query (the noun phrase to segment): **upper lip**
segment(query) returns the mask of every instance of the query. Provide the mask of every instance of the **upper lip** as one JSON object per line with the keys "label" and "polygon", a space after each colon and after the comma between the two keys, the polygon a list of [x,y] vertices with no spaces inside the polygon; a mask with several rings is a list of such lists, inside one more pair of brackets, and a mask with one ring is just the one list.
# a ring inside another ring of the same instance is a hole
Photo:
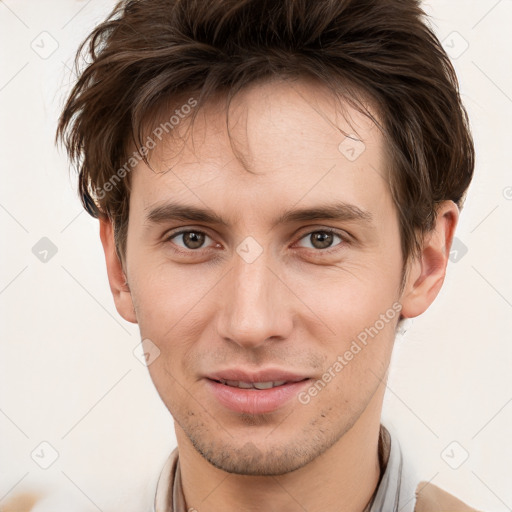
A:
{"label": "upper lip", "polygon": [[307,376],[302,375],[279,369],[263,369],[253,372],[236,368],[232,368],[208,374],[207,378],[214,380],[236,381],[249,383],[268,382],[276,382],[280,381],[291,382],[298,382],[308,378]]}

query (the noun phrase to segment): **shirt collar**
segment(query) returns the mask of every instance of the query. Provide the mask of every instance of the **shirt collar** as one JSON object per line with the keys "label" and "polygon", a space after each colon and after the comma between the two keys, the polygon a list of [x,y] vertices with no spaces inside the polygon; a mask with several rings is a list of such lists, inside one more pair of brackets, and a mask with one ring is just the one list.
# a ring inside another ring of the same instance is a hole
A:
{"label": "shirt collar", "polygon": [[415,492],[418,482],[418,478],[415,469],[403,455],[400,445],[396,436],[391,434],[389,430],[381,425],[381,433],[389,455],[385,470],[380,480],[375,496],[369,509],[369,512],[378,512],[382,511],[391,512],[413,512],[416,504],[416,496]]}

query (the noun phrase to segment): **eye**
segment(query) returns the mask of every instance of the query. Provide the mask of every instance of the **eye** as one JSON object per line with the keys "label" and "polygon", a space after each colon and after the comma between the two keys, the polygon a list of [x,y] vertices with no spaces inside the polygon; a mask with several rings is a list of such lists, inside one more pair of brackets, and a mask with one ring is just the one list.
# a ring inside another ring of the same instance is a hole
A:
{"label": "eye", "polygon": [[[206,239],[213,240],[203,232],[196,230],[184,230],[172,234],[166,237],[165,241],[171,241],[179,247],[190,250],[200,249],[205,243]],[[182,240],[182,246],[174,240]]]}
{"label": "eye", "polygon": [[[323,229],[310,232],[304,236],[299,240],[304,240],[310,244],[307,248],[322,250],[331,249],[336,238],[340,240],[340,242],[345,242],[344,237],[332,230],[328,229]],[[340,245],[339,243],[335,245]]]}

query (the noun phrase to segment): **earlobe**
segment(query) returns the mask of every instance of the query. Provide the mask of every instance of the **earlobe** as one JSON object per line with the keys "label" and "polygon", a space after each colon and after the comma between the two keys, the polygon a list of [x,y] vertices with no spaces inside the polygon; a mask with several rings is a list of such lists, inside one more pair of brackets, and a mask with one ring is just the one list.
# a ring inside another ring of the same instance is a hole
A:
{"label": "earlobe", "polygon": [[438,207],[435,227],[425,238],[420,256],[411,263],[408,274],[406,285],[401,299],[402,307],[402,316],[406,318],[413,318],[425,312],[435,299],[441,289],[446,273],[446,269],[455,230],[459,217],[459,209],[453,201],[445,201]]}
{"label": "earlobe", "polygon": [[129,286],[126,279],[126,275],[123,268],[116,251],[112,224],[110,220],[100,219],[100,238],[103,246],[109,283],[117,311],[125,320],[137,324],[137,320]]}

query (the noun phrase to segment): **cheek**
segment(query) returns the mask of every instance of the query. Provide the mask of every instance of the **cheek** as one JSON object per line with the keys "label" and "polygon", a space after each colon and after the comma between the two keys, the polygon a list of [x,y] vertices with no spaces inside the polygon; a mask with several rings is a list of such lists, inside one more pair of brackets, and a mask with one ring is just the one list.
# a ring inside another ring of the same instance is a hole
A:
{"label": "cheek", "polygon": [[192,371],[189,367],[196,359],[197,342],[201,337],[211,319],[211,311],[205,298],[212,285],[207,276],[203,276],[201,280],[193,279],[192,272],[176,269],[171,270],[169,265],[161,265],[153,267],[141,264],[140,269],[151,269],[141,271],[134,276],[132,290],[140,331],[141,339],[148,339],[155,344],[159,352],[159,356],[148,368],[152,379],[162,397],[174,397],[179,400],[181,385],[183,385],[187,375]]}
{"label": "cheek", "polygon": [[[176,267],[172,268],[169,262],[160,263],[141,261],[131,274],[130,285],[141,333],[149,336],[150,333],[161,339],[166,334],[180,328],[180,324],[187,321],[187,317],[197,306],[208,292],[211,287],[208,273],[197,270],[194,274],[190,269]],[[201,278],[196,277],[200,272]]]}
{"label": "cheek", "polygon": [[367,261],[363,263],[345,263],[333,268],[312,268],[306,271],[287,272],[285,280],[293,284],[293,292],[322,320],[331,334],[345,339],[356,336],[364,328],[375,323],[395,302],[400,279],[400,270],[396,264],[393,268],[384,268],[376,261]]}
{"label": "cheek", "polygon": [[360,416],[380,386],[388,367],[392,351],[394,336],[394,328],[391,320],[380,331],[369,328],[360,332],[365,336],[346,337],[342,341],[339,337],[329,345],[330,350],[325,345],[323,350],[329,350],[330,354],[324,368],[324,373],[305,390],[299,398],[299,402],[304,405],[305,409],[314,418],[314,423],[333,424],[347,424],[353,419]]}
{"label": "cheek", "polygon": [[314,288],[308,299],[318,313],[324,324],[323,332],[318,331],[312,334],[319,349],[327,355],[325,372],[321,380],[329,383],[330,388],[351,403],[355,400],[359,393],[365,390],[369,393],[382,379],[389,364],[395,337],[395,328],[400,316],[401,307],[392,291],[397,283],[388,276],[385,283],[380,282],[380,286],[374,286],[374,277],[368,272],[364,278],[358,278],[353,275],[342,283],[336,281],[324,288],[321,294]]}

